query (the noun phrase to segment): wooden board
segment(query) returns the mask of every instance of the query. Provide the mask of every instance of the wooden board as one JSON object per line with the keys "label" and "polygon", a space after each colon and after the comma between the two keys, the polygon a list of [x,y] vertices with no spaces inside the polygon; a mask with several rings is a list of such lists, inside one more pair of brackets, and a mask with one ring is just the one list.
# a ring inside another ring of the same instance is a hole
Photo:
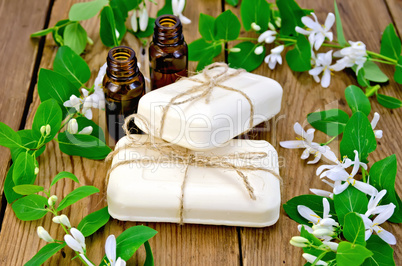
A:
{"label": "wooden board", "polygon": [[[189,225],[180,226],[175,224],[161,223],[144,223],[159,232],[150,242],[157,265],[299,265],[305,263],[301,257],[301,249],[291,246],[288,242],[293,235],[297,235],[297,223],[289,219],[282,210],[279,222],[274,226],[260,229],[217,226]],[[273,119],[254,137],[270,141],[278,149],[281,174],[284,179],[282,201],[284,202],[297,195],[309,193],[308,188],[326,188],[315,175],[316,166],[310,166],[300,159],[301,150],[288,150],[280,148],[279,142],[296,138],[291,126],[297,121],[306,126],[305,116],[314,111],[335,108],[348,110],[344,97],[344,89],[351,84],[357,84],[352,72],[335,73],[329,88],[325,89],[315,83],[309,73],[293,73],[285,63],[272,71],[264,64],[254,72],[277,80],[284,88],[282,111]],[[82,185],[93,185],[99,188],[100,192],[63,210],[73,225],[77,225],[84,216],[107,205],[104,178],[109,165],[103,162],[68,156],[59,151],[57,143],[53,141],[48,144],[45,153],[39,157],[40,170],[37,185],[49,186],[51,178],[61,171],[69,171],[77,175]],[[359,0],[337,0],[347,39],[355,41],[360,40],[366,44],[369,50],[379,51],[381,34],[386,25],[394,22],[399,33],[402,30],[396,8],[400,3],[394,0],[379,1],[373,0],[366,0],[363,6]],[[50,214],[35,222],[22,222],[17,219],[8,204],[0,233],[0,265],[21,265],[30,259],[45,243],[36,236],[36,226],[43,225],[55,239],[63,239],[64,233],[60,227],[52,222]],[[12,65],[15,73],[20,73],[21,79],[4,77],[6,83],[14,88],[21,89],[21,97],[13,106],[7,105],[13,95],[3,92],[4,96],[0,98],[0,120],[17,130],[20,122],[31,77],[37,45],[19,36],[13,36],[32,51],[31,56],[21,57],[25,65]],[[401,166],[402,154],[400,140],[402,125],[402,109],[388,110],[381,106],[372,99],[372,110],[380,113],[381,117],[378,128],[384,130],[384,137],[380,140],[378,149],[370,158],[371,162],[395,153]],[[200,11],[216,17],[222,10],[222,1],[212,0],[188,1],[184,15],[192,20],[192,24],[184,26],[184,34],[188,43],[200,37],[198,30],[198,20]],[[84,58],[92,70],[92,76],[90,83],[94,80],[99,68],[105,61],[108,49],[104,47],[99,38],[99,18],[95,17],[82,24],[94,42],[94,46],[87,46]],[[104,251],[104,243],[109,234],[118,235],[126,229],[139,223],[131,223],[112,220],[102,230],[87,239],[88,255],[95,263],[99,263]],[[27,34],[41,28],[46,12],[45,4],[39,5],[39,1],[27,1],[35,7],[28,6],[30,11],[20,20],[11,20],[17,28],[29,20]],[[315,0],[298,0],[302,8],[314,8],[319,19],[323,23],[328,12],[333,12],[333,1]],[[51,12],[50,25],[54,25],[58,20],[67,18],[69,9],[77,0],[55,1]],[[139,57],[142,73],[148,73],[147,50],[132,35],[126,35],[124,44],[133,47]],[[45,265],[80,265],[79,261],[71,259],[74,255],[70,248],[65,248],[50,259]],[[50,36],[47,36],[40,67],[51,68],[57,48]],[[70,180],[60,181],[51,192],[63,197],[78,186]],[[381,89],[382,93],[402,99],[401,86],[392,81]],[[33,115],[40,102],[35,90],[29,114],[26,118],[27,129],[32,123]],[[2,153],[0,157],[0,179],[5,177],[9,155]],[[0,10],[0,15],[7,14],[12,18],[13,1],[3,1]],[[137,254],[128,263],[142,265],[145,259],[145,251],[141,247]],[[402,238],[401,225],[390,225],[385,228],[391,231],[398,239]],[[94,113],[94,119],[104,128],[105,115],[103,111]],[[394,248],[396,261],[402,261],[402,248],[399,242]],[[6,46],[10,54],[21,55],[16,48]],[[381,67],[389,77],[393,74],[392,67]],[[397,178],[397,192],[402,193],[400,174]],[[156,7],[149,3],[151,16],[156,14]],[[239,9],[224,5],[225,10],[230,8],[235,14],[239,14]],[[315,133],[319,141],[326,141],[322,134]],[[242,29],[241,36],[257,36],[246,32]],[[196,64],[191,62],[189,70],[195,70]],[[158,0],[158,8],[162,7],[164,0]],[[336,150],[338,143],[334,142],[330,145]],[[13,34],[7,25],[4,30],[9,30],[8,36]],[[225,60],[223,53],[217,60]],[[15,113],[3,112],[9,108]],[[147,52],[141,57],[142,48]]]}

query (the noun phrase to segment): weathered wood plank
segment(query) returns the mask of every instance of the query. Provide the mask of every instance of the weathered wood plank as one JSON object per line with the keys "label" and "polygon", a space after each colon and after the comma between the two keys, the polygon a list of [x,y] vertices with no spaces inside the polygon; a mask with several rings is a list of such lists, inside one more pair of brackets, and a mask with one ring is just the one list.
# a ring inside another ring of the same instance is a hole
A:
{"label": "weathered wood plank", "polygon": [[[8,125],[15,130],[19,129],[24,110],[25,103],[27,98],[33,73],[39,46],[39,39],[31,39],[30,34],[43,28],[45,21],[50,0],[28,1],[18,0],[12,1],[0,0],[0,38],[2,42],[0,45],[0,62],[0,78],[2,81],[2,88],[0,92],[0,121]],[[0,184],[4,183],[10,157],[9,149],[0,146]],[[3,185],[0,188],[0,195],[3,195]]]}
{"label": "weathered wood plank", "polygon": [[[279,161],[281,168],[281,174],[284,180],[282,199],[283,203],[295,196],[310,193],[308,188],[318,188],[330,190],[315,175],[316,166],[311,166],[299,158],[301,151],[284,149],[279,146],[279,141],[295,139],[295,134],[292,129],[294,123],[298,122],[307,127],[306,115],[311,112],[327,109],[336,108],[348,110],[344,97],[344,89],[351,84],[358,85],[350,72],[335,73],[332,77],[330,87],[326,89],[315,83],[309,73],[295,73],[291,71],[285,62],[282,66],[277,66],[273,72],[264,64],[254,72],[276,79],[283,86],[284,92],[282,104],[282,110],[276,120],[272,121],[266,133],[260,133],[259,137],[270,141],[275,146],[279,153]],[[241,244],[243,261],[244,265],[298,265],[302,264],[301,249],[293,247],[289,243],[291,236],[298,235],[296,223],[287,217],[282,208],[279,222],[271,227],[261,229],[245,228],[241,229]],[[360,40],[364,42],[369,50],[379,51],[381,34],[386,25],[391,22],[385,5],[378,1],[366,1],[363,6],[360,1],[344,1],[338,1],[338,3],[347,40]],[[381,119],[377,127],[384,130],[384,137],[380,141],[376,152],[370,157],[370,161],[376,161],[395,153],[401,162],[402,150],[397,141],[399,134],[394,134],[390,132],[400,132],[402,127],[401,110],[388,110],[381,106],[373,99],[371,102],[373,106],[372,110],[381,113]],[[297,2],[304,8],[313,8],[319,19],[323,24],[328,12],[333,12],[333,2],[323,1],[302,0]],[[392,81],[384,87],[382,93],[402,99],[401,86]],[[398,239],[402,236],[401,225],[391,225],[387,226]],[[401,245],[395,245],[395,261],[401,261]],[[393,73],[392,67],[381,66],[384,72],[391,77]],[[398,174],[397,181],[397,191],[401,193],[401,178]],[[316,138],[324,143],[323,134],[316,133]],[[333,142],[330,146],[337,150],[338,142]],[[243,36],[256,36],[248,33],[242,33]],[[269,50],[275,46],[269,46]],[[398,167],[399,173],[402,168]]]}
{"label": "weathered wood plank", "polygon": [[[159,233],[150,241],[157,265],[186,265],[190,264],[201,265],[223,264],[236,265],[240,264],[239,257],[238,241],[236,229],[232,227],[224,227],[191,225],[179,226],[175,224],[149,223],[148,226],[156,229]],[[104,180],[108,165],[103,162],[94,161],[65,155],[59,151],[57,143],[52,142],[47,145],[45,153],[39,158],[40,170],[37,182],[40,185],[49,186],[51,178],[60,171],[72,171],[81,181],[81,185],[93,185],[99,188],[101,192],[77,203],[63,211],[70,219],[72,225],[77,225],[82,217],[106,205],[106,191]],[[64,234],[57,224],[52,223],[50,214],[38,221],[30,222],[19,222],[8,205],[5,215],[4,224],[8,230],[2,230],[0,237],[0,248],[8,251],[0,253],[0,261],[2,265],[20,265],[30,259],[45,243],[36,236],[36,227],[40,225],[44,226],[54,238],[62,239]],[[113,220],[105,226],[104,230],[87,239],[88,256],[96,263],[100,262],[100,254],[104,254],[104,242],[109,234],[119,235],[122,231],[136,224]],[[88,47],[84,58],[90,66],[93,75],[96,75],[98,69],[105,61],[107,50],[100,42],[98,31],[98,18],[94,18],[83,23],[94,43],[93,47]],[[211,0],[201,3],[195,4],[186,10],[185,15],[192,19],[193,23],[185,27],[185,36],[188,42],[198,38],[195,34],[199,12],[204,12],[214,15],[220,14],[220,3]],[[50,25],[54,24],[57,20],[66,18],[71,5],[77,1],[69,0],[55,3],[52,14]],[[79,265],[78,261],[70,261],[74,255],[70,248],[64,248],[64,254],[60,252],[46,263],[46,265]],[[50,68],[57,49],[50,37],[47,38],[42,60],[41,67]],[[52,192],[64,197],[77,186],[71,182],[66,180],[58,183]],[[36,91],[27,122],[28,127],[32,122],[33,114],[40,102]],[[124,44],[133,47],[138,55],[140,50],[140,44],[131,36],[127,36]],[[145,251],[141,248],[138,254],[129,263],[143,264],[145,258]],[[94,114],[95,120],[100,120],[100,125],[104,127],[104,113],[99,111],[99,115]],[[145,72],[148,67],[145,63],[141,68]],[[152,8],[151,13],[157,12]],[[192,65],[192,70],[196,67]]]}
{"label": "weathered wood plank", "polygon": [[394,26],[395,25],[397,33],[398,33],[400,37],[402,33],[402,20],[401,16],[402,12],[402,2],[398,0],[384,0],[388,8],[388,10],[392,18],[393,22]]}

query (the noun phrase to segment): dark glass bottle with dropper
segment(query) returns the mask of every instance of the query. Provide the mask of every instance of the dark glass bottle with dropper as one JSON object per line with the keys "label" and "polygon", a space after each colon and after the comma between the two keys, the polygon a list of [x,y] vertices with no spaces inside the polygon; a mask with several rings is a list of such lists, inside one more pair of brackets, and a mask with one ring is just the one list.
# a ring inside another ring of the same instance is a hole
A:
{"label": "dark glass bottle with dropper", "polygon": [[182,33],[182,25],[178,17],[171,15],[164,15],[157,18],[155,22],[153,40],[149,48],[150,71],[151,81],[151,91],[170,84],[174,82],[179,78],[188,76],[188,49]]}
{"label": "dark glass bottle with dropper", "polygon": [[[107,59],[107,67],[106,74],[103,80],[103,87],[106,103],[106,112],[107,126],[110,136],[116,141],[125,135],[122,127],[124,122],[124,118],[132,114],[137,112],[139,99],[145,94],[145,89],[144,78],[137,65],[137,59],[135,53],[131,48],[124,46],[120,46],[111,49],[108,54]],[[133,123],[129,125],[131,133],[140,133],[139,129]]]}

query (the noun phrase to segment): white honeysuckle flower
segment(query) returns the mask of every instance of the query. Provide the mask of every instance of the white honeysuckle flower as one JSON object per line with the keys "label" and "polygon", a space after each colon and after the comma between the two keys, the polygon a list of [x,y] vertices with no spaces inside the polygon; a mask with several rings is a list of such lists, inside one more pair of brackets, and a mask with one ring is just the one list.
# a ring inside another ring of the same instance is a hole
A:
{"label": "white honeysuckle flower", "polygon": [[50,206],[54,206],[55,202],[57,202],[58,199],[56,195],[51,195],[53,196],[49,197],[48,201],[48,205]]}
{"label": "white honeysuckle flower", "polygon": [[326,197],[333,199],[333,194],[334,196],[333,192],[323,190],[319,189],[315,189],[311,188],[312,189],[309,189],[313,194],[321,196]]}
{"label": "white honeysuckle flower", "polygon": [[38,237],[47,242],[54,242],[53,238],[50,235],[42,226],[38,226],[37,231]]}
{"label": "white honeysuckle flower", "polygon": [[255,48],[254,53],[257,55],[259,55],[263,53],[264,49],[264,47],[263,46],[259,46]]}
{"label": "white honeysuckle flower", "polygon": [[[336,173],[345,169],[349,167],[353,164],[353,161],[345,156],[342,162],[339,161],[336,156],[332,151],[331,151],[326,154],[328,155],[326,158],[337,164],[329,165],[322,165],[316,169],[316,175],[320,175],[320,179],[325,177],[330,173]],[[323,171],[326,170],[328,171]]]}
{"label": "white honeysuckle flower", "polygon": [[261,27],[254,22],[252,23],[251,24],[251,28],[255,31],[260,31],[261,29]]}
{"label": "white honeysuckle flower", "polygon": [[71,107],[76,109],[77,113],[78,111],[79,113],[82,102],[82,99],[76,96],[76,95],[72,95],[71,94],[70,99],[63,103],[63,106],[67,107]]}
{"label": "white honeysuckle flower", "polygon": [[387,190],[383,189],[385,190],[382,190],[376,195],[371,196],[371,197],[368,204],[368,209],[364,215],[368,217],[375,214],[378,214],[384,211],[388,206],[389,205],[385,205],[379,206],[378,205],[381,200],[385,195],[387,192]]}
{"label": "white honeysuckle flower", "polygon": [[59,216],[60,223],[61,223],[66,226],[66,227],[71,228],[71,225],[69,220],[67,216],[63,214]]}
{"label": "white honeysuckle flower", "polygon": [[396,244],[396,240],[395,236],[391,233],[385,230],[381,227],[379,225],[383,223],[389,219],[393,214],[396,206],[392,203],[389,204],[385,206],[387,206],[373,221],[371,220],[366,216],[362,214],[359,214],[362,218],[365,225],[366,232],[365,233],[365,238],[366,242],[370,237],[374,230],[380,238],[386,242],[391,245],[395,245]]}
{"label": "white honeysuckle flower", "polygon": [[190,24],[191,22],[191,20],[184,16],[182,13],[184,10],[186,3],[186,1],[184,0],[172,0],[172,6],[173,14],[176,16],[178,16],[182,24]]}
{"label": "white honeysuckle flower", "polygon": [[328,247],[334,252],[337,252],[337,247],[338,249],[339,244],[335,242],[323,241],[322,243]]}
{"label": "white honeysuckle flower", "polygon": [[92,98],[93,102],[92,107],[100,109],[104,109],[105,107],[105,101],[103,89],[103,81],[105,74],[106,76],[107,63],[105,63],[100,69],[94,83],[94,93],[88,96]]}
{"label": "white honeysuckle flower", "polygon": [[108,259],[110,263],[110,266],[125,266],[126,264],[126,262],[119,257],[116,261],[116,239],[114,235],[110,235],[107,239],[105,245],[105,252]]}
{"label": "white honeysuckle flower", "polygon": [[332,71],[339,71],[343,69],[344,68],[340,68],[338,64],[331,65],[332,61],[332,50],[325,53],[321,53],[317,54],[317,57],[315,61],[315,66],[313,69],[309,70],[309,74],[313,76],[314,79],[317,83],[321,81],[318,75],[322,73],[321,84],[322,87],[327,88],[330,84],[331,75]]}
{"label": "white honeysuckle flower", "polygon": [[103,91],[103,86],[102,86],[104,75],[105,77],[107,67],[107,63],[103,63],[105,64],[100,68],[97,76],[94,83],[94,87],[95,93],[98,90]]}
{"label": "white honeysuckle flower", "polygon": [[67,132],[71,134],[77,134],[78,130],[78,124],[75,118],[74,118],[70,120],[67,125]]}
{"label": "white honeysuckle flower", "polygon": [[340,183],[336,183],[334,189],[334,194],[340,194],[350,185],[354,186],[357,189],[366,194],[371,195],[376,195],[378,192],[376,188],[369,184],[358,180],[354,179],[354,177],[357,173],[361,165],[365,169],[367,169],[367,165],[359,160],[359,156],[357,151],[355,149],[355,158],[353,162],[353,168],[350,174],[344,169],[337,172],[331,172],[327,171],[326,176],[328,178],[335,182],[344,181],[341,185]]}
{"label": "white honeysuckle flower", "polygon": [[235,53],[241,52],[241,49],[237,47],[232,47],[234,48],[230,48],[229,51]]}
{"label": "white honeysuckle flower", "polygon": [[371,125],[373,130],[376,138],[379,139],[381,139],[383,135],[383,131],[381,130],[374,130],[377,125],[378,122],[380,118],[380,116],[376,111],[374,114],[373,120],[372,118]]}
{"label": "white honeysuckle flower", "polygon": [[309,246],[309,240],[303,237],[299,236],[294,236],[294,238],[293,236],[289,242],[292,245],[298,247],[305,247]]}
{"label": "white honeysuckle flower", "polygon": [[78,134],[86,135],[90,135],[92,133],[93,129],[93,127],[91,126],[86,126],[88,127],[84,127],[80,132],[79,130]]}
{"label": "white honeysuckle flower", "polygon": [[258,37],[258,42],[260,43],[264,42],[267,43],[271,43],[275,41],[277,32],[276,31],[268,30],[264,32]]}
{"label": "white honeysuckle flower", "polygon": [[[305,259],[310,263],[314,263],[317,258],[316,256],[306,253],[303,253],[302,255],[304,259]],[[318,262],[314,265],[328,265],[328,263],[324,261],[320,260],[318,260]]]}
{"label": "white honeysuckle flower", "polygon": [[64,239],[67,245],[74,250],[80,253],[81,254],[85,254],[86,248],[85,242],[85,238],[81,232],[77,229],[75,228],[71,228],[70,231],[71,235],[67,234],[64,237]]}
{"label": "white honeysuckle flower", "polygon": [[268,24],[268,28],[273,31],[276,31],[276,29],[274,25],[270,22]]}
{"label": "white honeysuckle flower", "polygon": [[149,17],[148,12],[146,6],[143,1],[141,7],[140,5],[139,16],[139,27],[141,31],[146,31],[147,27],[148,27],[148,23]]}
{"label": "white honeysuckle flower", "polygon": [[341,68],[351,67],[356,64],[357,68],[356,72],[359,73],[358,72],[363,66],[367,59],[366,45],[363,42],[359,41],[355,42],[349,41],[350,46],[344,48],[339,51],[335,52],[334,55],[336,57],[344,57],[340,59],[339,59],[336,64]]}
{"label": "white honeysuckle flower", "polygon": [[282,60],[281,53],[284,49],[284,45],[281,45],[271,49],[271,54],[265,57],[264,62],[268,64],[269,68],[272,70],[275,68],[276,64],[277,63],[282,64]]}
{"label": "white honeysuckle flower", "polygon": [[85,262],[88,266],[94,266],[94,264],[88,260],[88,258],[83,254],[79,254],[79,255]]}
{"label": "white honeysuckle flower", "polygon": [[307,30],[297,26],[295,30],[299,33],[310,36],[308,38],[311,45],[316,50],[318,50],[324,42],[325,38],[328,38],[331,42],[333,39],[333,33],[329,31],[333,25],[335,21],[335,17],[333,13],[329,13],[327,17],[324,26],[319,23],[315,14],[311,13],[315,20],[314,22],[311,18],[306,16],[301,19],[303,23],[307,28]]}
{"label": "white honeysuckle flower", "polygon": [[315,157],[314,160],[308,162],[308,164],[312,164],[316,163],[320,160],[321,156],[325,154],[330,148],[327,146],[321,146],[320,144],[313,142],[315,129],[308,129],[306,133],[299,123],[295,123],[294,128],[295,133],[302,137],[300,138],[297,137],[295,141],[284,141],[280,142],[280,146],[284,148],[293,149],[303,148],[305,149],[301,155],[301,159],[307,159],[312,153]]}
{"label": "white honeysuckle flower", "polygon": [[135,32],[139,31],[138,30],[138,22],[137,18],[138,18],[137,10],[134,10],[130,20],[132,29]]}

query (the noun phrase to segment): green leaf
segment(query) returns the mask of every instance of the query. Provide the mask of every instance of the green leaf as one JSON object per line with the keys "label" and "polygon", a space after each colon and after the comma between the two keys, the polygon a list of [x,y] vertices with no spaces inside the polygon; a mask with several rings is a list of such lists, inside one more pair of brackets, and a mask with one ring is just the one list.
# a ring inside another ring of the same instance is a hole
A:
{"label": "green leaf", "polygon": [[68,194],[60,203],[56,211],[60,211],[69,206],[82,199],[95,193],[99,193],[99,189],[95,187],[91,186],[81,186],[83,187],[79,187]]}
{"label": "green leaf", "polygon": [[377,148],[377,144],[373,130],[369,121],[367,117],[364,113],[358,111],[353,114],[346,125],[341,143],[340,144],[340,150],[342,157],[345,156],[353,160],[355,157],[354,149],[358,151],[360,161],[367,162],[367,156]]}
{"label": "green leaf", "polygon": [[55,29],[53,28],[46,28],[48,29],[44,29],[31,34],[30,37],[32,38],[39,37],[47,35],[47,34],[52,32]]}
{"label": "green leaf", "polygon": [[367,97],[362,90],[358,87],[354,85],[349,85],[345,90],[345,97],[347,102],[353,113],[360,111],[364,113],[367,117],[370,113],[371,109],[371,105]]}
{"label": "green leaf", "polygon": [[215,26],[216,38],[217,39],[222,39],[226,41],[236,40],[239,37],[241,25],[237,17],[235,16],[231,10],[226,10],[226,11],[222,13],[216,18],[214,26]]}
{"label": "green leaf", "polygon": [[153,266],[154,264],[154,260],[152,252],[152,250],[148,241],[147,240],[144,244],[144,245],[146,252],[146,259],[144,263],[144,266]]}
{"label": "green leaf", "polygon": [[105,136],[103,131],[94,121],[90,120],[85,117],[77,117],[76,120],[78,124],[78,132],[79,132],[84,128],[88,126],[91,126],[93,129],[91,134],[90,135],[95,137],[99,139],[100,141],[105,142]]}
{"label": "green leaf", "polygon": [[[320,240],[312,234],[310,233],[302,226],[300,233],[301,236],[309,240],[310,244],[312,242],[315,247],[308,246],[303,248],[303,253],[307,253],[313,255],[317,257],[321,255],[322,253],[326,253],[322,259],[322,260],[327,261],[334,260],[335,258],[335,253],[333,252],[328,252],[321,249],[315,248],[321,246],[322,244],[321,240]],[[308,264],[306,265],[310,265],[312,264]]]}
{"label": "green leaf", "polygon": [[61,132],[63,133],[59,133],[58,138],[59,146],[61,151],[69,155],[75,155],[87,158],[89,159],[100,160],[104,159],[112,150],[103,142],[97,138],[93,136],[89,135],[85,135],[75,134],[73,135],[66,132]]}
{"label": "green leaf", "polygon": [[337,136],[343,132],[346,125],[349,119],[348,114],[343,111],[339,109],[331,109],[323,111],[311,113],[307,115],[307,120],[314,128],[319,130],[325,133],[330,136]]}
{"label": "green leaf", "polygon": [[379,236],[375,235],[371,235],[371,236],[367,241],[366,248],[372,252],[373,252],[373,255],[367,258],[362,265],[367,266],[379,266],[377,265],[386,266],[394,266],[395,262],[393,256],[394,251],[393,250],[391,246],[382,240]]}
{"label": "green leaf", "polygon": [[79,183],[79,181],[77,177],[73,174],[69,172],[64,171],[59,173],[58,173],[53,179],[50,185],[50,187],[51,187],[56,184],[59,180],[66,178],[68,178],[72,180],[77,183]]}
{"label": "green leaf", "polygon": [[395,29],[392,23],[390,23],[385,29],[382,36],[381,41],[381,45],[380,54],[385,56],[396,60],[400,57],[401,51],[401,41],[396,33]]}
{"label": "green leaf", "polygon": [[[317,214],[318,216],[323,217],[323,197],[316,195],[301,195],[291,199],[284,204],[283,203],[283,207],[288,216],[295,221],[301,224],[310,225],[312,224],[300,215],[297,209],[297,205],[303,205],[309,208]],[[327,198],[330,205],[330,213],[333,219],[337,220],[337,216],[335,212],[334,204],[333,200]]]}
{"label": "green leaf", "polygon": [[364,65],[363,64],[363,68],[365,72],[365,77],[366,79],[374,82],[383,83],[388,81],[389,80],[387,76],[383,73],[376,63],[375,63],[372,61],[366,61]]}
{"label": "green leaf", "polygon": [[253,52],[258,45],[251,42],[245,41],[247,42],[242,42],[233,47],[238,48],[242,50],[239,52],[230,52],[228,56],[228,61],[231,67],[236,68],[243,68],[249,72],[257,68],[263,62],[265,55],[265,46],[264,48],[263,46],[264,50],[261,54],[257,55]]}
{"label": "green leaf", "polygon": [[35,185],[19,185],[14,187],[13,186],[13,190],[17,193],[23,195],[27,195],[34,194],[41,191],[44,191],[44,187]]}
{"label": "green leaf", "polygon": [[350,242],[354,244],[358,244],[364,246],[366,246],[365,235],[365,227],[364,223],[362,219],[358,214],[354,213],[348,213],[344,218],[343,234],[346,239]]}
{"label": "green leaf", "polygon": [[260,32],[266,31],[268,27],[268,23],[270,19],[270,4],[265,0],[243,0],[240,7],[241,17],[243,24],[244,30],[248,31],[252,30],[251,25],[253,22],[260,26],[261,28]]}
{"label": "green leaf", "polygon": [[14,165],[11,165],[11,166],[8,171],[7,174],[4,184],[4,192],[7,202],[11,204],[14,201],[22,197],[22,195],[16,193],[13,189],[13,188],[15,185],[12,177]]}
{"label": "green leaf", "polygon": [[[112,8],[113,12],[113,16],[115,21],[116,26],[116,30],[119,32],[118,37],[116,33],[116,37],[118,41],[118,44],[120,44],[127,30],[125,24],[126,17],[122,14],[121,10],[120,10],[116,8]],[[149,24],[148,26],[150,26]]]}
{"label": "green leaf", "polygon": [[209,41],[211,41],[215,39],[215,18],[206,14],[200,13],[199,22],[199,31],[204,40]]}
{"label": "green leaf", "polygon": [[26,263],[25,262],[24,266],[34,266],[41,265],[52,256],[62,249],[62,248],[66,246],[66,243],[49,243],[39,250],[37,254],[33,257]]}
{"label": "green leaf", "polygon": [[[294,71],[299,72],[303,72],[308,70],[311,69],[311,64],[310,60],[311,56],[311,49],[309,41],[307,40],[305,36],[301,35],[300,35],[296,37],[297,42],[294,48],[294,49],[291,50],[287,52],[286,57],[287,62],[290,68]],[[282,26],[284,22],[282,20]]]}
{"label": "green leaf", "polygon": [[86,20],[91,18],[95,16],[104,6],[108,5],[109,1],[107,0],[93,0],[93,1],[82,3],[77,3],[72,6],[69,12],[69,19],[72,21],[77,21]]}
{"label": "green leaf", "polygon": [[91,72],[86,62],[68,46],[64,46],[59,48],[55,58],[53,62],[53,67],[54,71],[62,75],[68,79],[76,88],[80,88],[84,86],[84,84],[90,79]]}
{"label": "green leaf", "polygon": [[17,218],[23,221],[30,221],[39,219],[45,216],[48,212],[45,208],[45,205],[46,207],[48,201],[45,197],[34,194],[18,199],[14,204],[13,202],[12,208],[16,214]]}
{"label": "green leaf", "polygon": [[56,135],[60,129],[62,120],[62,112],[60,107],[57,101],[53,99],[48,99],[40,104],[37,110],[33,121],[32,128],[32,133],[33,137],[41,141],[43,137],[40,129],[44,126],[50,125],[51,130],[49,135],[46,136],[43,141],[46,143],[52,140]]}
{"label": "green leaf", "polygon": [[110,6],[106,6],[102,9],[101,13],[100,22],[100,36],[102,43],[106,46],[111,47],[115,47],[119,45],[116,35],[116,24],[112,8]]}
{"label": "green leaf", "polygon": [[91,235],[97,231],[109,221],[110,216],[108,212],[108,208],[107,206],[103,208],[88,215],[84,217],[78,225],[77,228],[86,237],[90,236]]}
{"label": "green leaf", "polygon": [[52,34],[54,40],[58,46],[62,46],[64,42],[63,38],[64,34],[64,31],[66,27],[70,21],[67,19],[63,20],[61,20],[56,23],[54,27],[55,29]]}
{"label": "green leaf", "polygon": [[[276,3],[278,8],[280,12],[280,16],[282,20],[281,26],[282,24],[282,26],[280,31],[281,35],[297,35],[296,30],[295,32],[295,27],[298,26],[303,28],[304,24],[301,22],[301,18],[306,15],[306,12],[302,9],[300,7],[294,0],[276,0]],[[310,53],[309,55],[309,60],[310,58]]]}
{"label": "green leaf", "polygon": [[347,43],[347,42],[344,36],[342,24],[339,12],[337,5],[336,0],[334,2],[334,7],[336,22],[337,38],[338,42],[341,46],[345,46]]}
{"label": "green leaf", "polygon": [[26,152],[19,154],[14,164],[13,179],[14,185],[33,184],[34,182],[36,177],[35,172],[35,159],[32,155],[27,152]]}
{"label": "green leaf", "polygon": [[64,32],[64,45],[70,47],[73,51],[79,55],[83,52],[86,46],[87,42],[87,33],[83,27],[77,22],[78,23],[69,24],[66,28]]}
{"label": "green leaf", "polygon": [[68,100],[69,100],[71,95],[75,95],[80,98],[80,94],[77,88],[62,75],[53,71],[46,69],[41,68],[39,72],[38,83],[38,92],[40,99],[42,102],[52,98],[56,100],[62,106],[63,113],[69,112],[67,108],[63,106],[63,103]]}
{"label": "green leaf", "polygon": [[367,258],[373,255],[373,253],[362,245],[354,244],[353,244],[349,242],[344,241],[340,242],[338,247],[336,257],[337,265],[342,266],[358,266],[362,264],[366,258]]}
{"label": "green leaf", "polygon": [[214,57],[220,53],[222,49],[222,45],[214,42],[207,42],[202,38],[201,38],[194,41],[188,45],[188,56],[190,61],[197,61],[201,60],[206,57],[210,58]]}
{"label": "green leaf", "polygon": [[[368,81],[365,77],[365,73],[364,68],[361,68],[357,74],[357,80],[360,86],[365,87],[370,87],[370,81]],[[356,69],[357,71],[357,66]],[[353,67],[352,68],[353,70]]]}
{"label": "green leaf", "polygon": [[226,3],[235,7],[238,5],[239,1],[240,0],[225,0]]}
{"label": "green leaf", "polygon": [[357,189],[350,185],[346,190],[339,194],[334,195],[334,199],[335,209],[339,219],[340,224],[344,225],[345,224],[344,220],[346,215],[351,212],[360,213],[366,213],[367,209],[368,200],[365,194]]}
{"label": "green leaf", "polygon": [[131,32],[138,38],[146,38],[152,35],[154,31],[154,27],[156,19],[150,17],[148,21],[148,23],[147,27],[145,31],[140,31],[140,30],[136,32]]}
{"label": "green leaf", "polygon": [[173,14],[172,4],[171,0],[165,0],[165,4],[157,13],[158,18],[159,16],[169,14]]}
{"label": "green leaf", "polygon": [[213,57],[211,57],[205,56],[204,58],[200,59],[197,65],[196,70],[197,71],[202,71],[204,68],[212,63],[213,63]]}
{"label": "green leaf", "polygon": [[116,252],[117,257],[121,257],[123,260],[127,260],[132,257],[138,248],[157,233],[154,229],[141,225],[135,226],[128,229],[118,236],[116,240],[117,243]]}
{"label": "green leaf", "polygon": [[38,148],[38,141],[39,139],[33,137],[33,130],[29,129],[23,129],[25,130],[20,130],[16,133],[20,136],[21,140],[21,145],[26,148],[19,147],[21,148],[15,148],[11,149],[11,153],[12,159],[15,162],[19,155],[19,154],[27,151],[25,148],[32,149],[27,152],[32,155],[35,153],[35,157],[39,157],[42,154],[46,147],[44,144],[39,150],[35,150]]}
{"label": "green leaf", "polygon": [[21,145],[21,139],[17,133],[11,128],[7,125],[1,122],[0,123],[0,145],[5,147],[12,148],[20,147]]}
{"label": "green leaf", "polygon": [[393,216],[388,220],[395,223],[402,223],[402,207],[400,204],[400,199],[395,190],[395,183],[397,171],[397,160],[395,154],[376,162],[373,164],[370,170],[370,176],[369,183],[380,191],[386,188],[387,192],[381,202],[381,206],[393,202],[396,206]]}
{"label": "green leaf", "polygon": [[395,68],[394,78],[397,83],[402,84],[402,56],[400,56],[398,60],[397,65],[395,66],[396,70]]}
{"label": "green leaf", "polygon": [[378,103],[387,108],[392,109],[400,108],[402,105],[402,101],[396,98],[389,96],[377,93],[376,96]]}

